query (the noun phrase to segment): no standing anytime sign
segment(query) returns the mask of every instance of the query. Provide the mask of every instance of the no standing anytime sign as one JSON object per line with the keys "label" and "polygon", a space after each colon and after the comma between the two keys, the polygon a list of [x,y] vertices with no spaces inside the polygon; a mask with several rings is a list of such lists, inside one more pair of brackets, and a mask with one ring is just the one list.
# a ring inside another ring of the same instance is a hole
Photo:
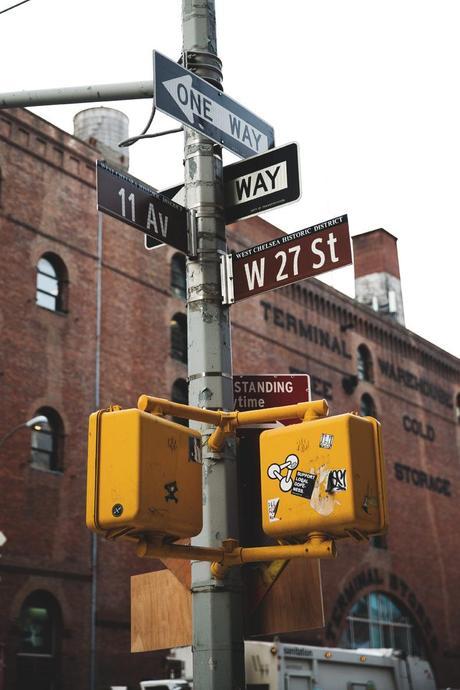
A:
{"label": "no standing anytime sign", "polygon": [[347,214],[343,215],[293,233],[284,235],[255,246],[223,257],[222,264],[223,278],[222,283],[225,287],[223,301],[230,304],[248,297],[314,276],[352,263],[352,257]]}

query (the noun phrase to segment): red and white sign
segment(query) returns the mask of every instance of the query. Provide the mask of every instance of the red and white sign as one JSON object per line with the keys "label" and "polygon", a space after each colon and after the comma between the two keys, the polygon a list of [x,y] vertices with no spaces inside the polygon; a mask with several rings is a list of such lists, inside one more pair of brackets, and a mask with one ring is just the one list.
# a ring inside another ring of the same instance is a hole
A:
{"label": "red and white sign", "polygon": [[[306,374],[282,374],[276,375],[270,374],[234,375],[233,380],[234,406],[235,410],[244,411],[290,405],[310,400],[310,377]],[[282,424],[287,425],[301,420],[283,420]]]}
{"label": "red and white sign", "polygon": [[352,263],[351,245],[347,214],[305,229],[273,239],[261,244],[221,257],[221,269],[223,293],[223,302],[231,304],[257,294],[303,280]]}

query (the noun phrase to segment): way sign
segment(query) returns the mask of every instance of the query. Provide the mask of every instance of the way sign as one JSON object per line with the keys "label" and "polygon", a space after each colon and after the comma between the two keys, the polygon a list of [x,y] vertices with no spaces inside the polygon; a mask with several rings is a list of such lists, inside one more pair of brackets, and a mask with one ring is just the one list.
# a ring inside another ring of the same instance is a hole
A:
{"label": "way sign", "polygon": [[190,253],[188,246],[187,213],[186,209],[139,180],[121,171],[112,168],[102,161],[97,161],[97,209],[138,229],[152,237],[157,244],[166,243],[185,253]]}
{"label": "way sign", "polygon": [[272,149],[265,153],[224,167],[223,175],[224,179],[225,217],[226,224],[232,223],[239,219],[246,218],[288,203],[298,200],[300,196],[300,186],[298,156],[298,148],[296,142],[284,146]]}
{"label": "way sign", "polygon": [[160,110],[244,158],[264,152],[274,146],[274,130],[270,125],[197,75],[154,50],[153,55],[153,89],[155,106]]}
{"label": "way sign", "polygon": [[311,277],[352,263],[352,257],[347,214],[293,233],[284,235],[247,249],[222,256],[221,266],[223,293],[223,302],[230,304],[254,295]]}
{"label": "way sign", "polygon": [[[223,167],[224,195],[224,218],[227,225],[241,219],[246,218],[288,203],[298,200],[300,196],[300,181],[298,157],[298,147],[296,143],[291,143],[280,147],[271,149],[265,153]],[[177,185],[171,188],[161,191],[164,195],[181,201],[180,195],[184,189],[184,185]],[[150,248],[148,239],[145,245]]]}

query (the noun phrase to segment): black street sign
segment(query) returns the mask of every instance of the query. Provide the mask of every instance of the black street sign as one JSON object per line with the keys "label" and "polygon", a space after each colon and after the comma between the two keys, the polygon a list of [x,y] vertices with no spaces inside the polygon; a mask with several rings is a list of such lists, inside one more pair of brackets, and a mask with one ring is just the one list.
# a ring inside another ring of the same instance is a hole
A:
{"label": "black street sign", "polygon": [[[224,195],[224,217],[226,225],[298,200],[301,194],[298,155],[298,147],[296,143],[292,143],[272,149],[264,153],[223,167]],[[183,185],[177,185],[171,188],[163,190],[162,193],[172,199],[183,189]]]}
{"label": "black street sign", "polygon": [[156,244],[165,243],[187,254],[188,248],[187,213],[186,209],[144,183],[122,171],[117,170],[109,166],[104,161],[97,161],[97,209],[136,228],[152,238]]}
{"label": "black street sign", "polygon": [[263,243],[222,257],[222,283],[224,291],[223,299],[224,303],[232,303],[260,293],[302,280],[352,263],[352,257],[347,214],[290,234],[286,234]]}
{"label": "black street sign", "polygon": [[272,149],[260,155],[224,167],[223,174],[224,181],[225,217],[225,223],[229,224],[243,218],[249,217],[291,202],[298,200],[300,196],[300,182],[298,158],[298,148],[296,143],[291,143],[284,146]]}
{"label": "black street sign", "polygon": [[155,105],[158,109],[244,158],[264,152],[274,146],[274,130],[270,125],[216,88],[190,71],[154,50],[153,57],[154,82],[153,87]]}

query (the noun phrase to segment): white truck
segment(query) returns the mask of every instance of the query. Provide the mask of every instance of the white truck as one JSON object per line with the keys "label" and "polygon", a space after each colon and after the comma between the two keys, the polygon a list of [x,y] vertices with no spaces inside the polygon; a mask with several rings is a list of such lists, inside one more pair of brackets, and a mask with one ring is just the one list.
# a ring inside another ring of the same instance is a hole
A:
{"label": "white truck", "polygon": [[[329,647],[322,647],[276,642],[266,642],[246,641],[245,647],[246,690],[436,690],[434,675],[428,661],[415,657],[405,655],[393,649],[362,649],[352,650]],[[190,648],[178,648],[172,651],[172,656],[183,661],[185,677],[191,682],[192,674],[192,657]]]}
{"label": "white truck", "polygon": [[435,680],[429,663],[417,657],[406,656],[391,649],[363,649],[353,650],[280,643],[258,642],[248,642],[245,646],[246,690],[436,690]]}

